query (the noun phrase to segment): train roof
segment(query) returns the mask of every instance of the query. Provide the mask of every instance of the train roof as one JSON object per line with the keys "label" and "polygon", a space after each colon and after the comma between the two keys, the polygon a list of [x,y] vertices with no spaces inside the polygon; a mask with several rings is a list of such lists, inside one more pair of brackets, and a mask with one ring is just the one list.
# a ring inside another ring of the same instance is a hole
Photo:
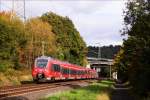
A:
{"label": "train roof", "polygon": [[52,58],[52,57],[45,56],[41,56],[36,58],[37,59],[49,59],[47,60],[51,61],[64,65],[64,66],[69,64],[70,66],[71,64],[72,68],[78,68],[82,70],[84,69],[88,70],[92,70],[95,71],[92,69],[83,67],[79,65],[73,64],[70,63],[66,61],[62,61],[57,59]]}
{"label": "train roof", "polygon": [[40,57],[35,58],[38,59],[48,59],[50,61],[51,60],[58,63],[63,64],[69,64],[73,66],[73,65],[76,66],[80,66],[78,65],[72,64],[66,61],[62,61],[51,57],[44,56],[40,56]]}
{"label": "train roof", "polygon": [[45,56],[41,56],[36,58],[37,59],[45,59],[52,60],[54,58]]}

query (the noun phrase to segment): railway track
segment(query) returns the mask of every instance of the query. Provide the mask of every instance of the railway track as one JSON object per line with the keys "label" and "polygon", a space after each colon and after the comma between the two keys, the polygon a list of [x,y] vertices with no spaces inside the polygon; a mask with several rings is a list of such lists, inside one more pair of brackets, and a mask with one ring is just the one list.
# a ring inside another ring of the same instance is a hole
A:
{"label": "railway track", "polygon": [[0,88],[0,100],[5,98],[15,96],[22,95],[26,93],[34,92],[43,90],[55,88],[63,86],[68,86],[74,84],[72,83],[81,82],[92,82],[89,80],[79,80],[77,81],[68,81],[56,83],[49,83],[35,84],[28,84],[20,86],[10,87],[8,87]]}

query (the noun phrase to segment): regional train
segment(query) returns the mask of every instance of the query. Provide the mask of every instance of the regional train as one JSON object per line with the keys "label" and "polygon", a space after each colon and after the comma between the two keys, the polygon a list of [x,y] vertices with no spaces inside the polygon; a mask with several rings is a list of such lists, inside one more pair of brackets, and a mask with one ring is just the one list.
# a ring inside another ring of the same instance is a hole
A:
{"label": "regional train", "polygon": [[78,65],[73,64],[66,62],[55,59],[50,57],[42,56],[37,58],[36,57],[35,62],[33,68],[32,67],[32,72],[33,80],[37,82],[44,81],[48,81],[48,80],[52,81],[57,80],[80,79],[90,79],[97,78],[98,76],[96,71],[92,69],[83,67]]}

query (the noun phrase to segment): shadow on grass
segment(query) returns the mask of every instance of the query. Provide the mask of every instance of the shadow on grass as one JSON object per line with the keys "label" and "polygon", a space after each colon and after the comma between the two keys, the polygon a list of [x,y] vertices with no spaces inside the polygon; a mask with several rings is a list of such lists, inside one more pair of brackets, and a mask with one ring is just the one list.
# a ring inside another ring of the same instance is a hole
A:
{"label": "shadow on grass", "polygon": [[[40,100],[96,100],[97,98],[97,96],[100,96],[98,95],[103,94],[102,96],[105,97],[103,96],[105,93],[105,96],[109,98],[109,94],[107,95],[108,90],[109,92],[109,87],[110,87],[112,83],[107,82],[103,81],[99,83],[94,83],[88,86],[80,88],[82,87],[78,85],[71,85],[70,87],[74,89],[75,90],[73,90],[66,92],[54,95],[50,97],[42,99]],[[97,99],[100,100],[105,100],[100,97],[102,99]],[[107,100],[111,100],[109,99],[104,99]]]}
{"label": "shadow on grass", "polygon": [[103,92],[108,90],[109,88],[113,83],[112,81],[100,81],[102,82],[95,83],[89,86],[82,88],[80,89],[86,89],[84,90],[90,91],[94,93],[98,93]]}
{"label": "shadow on grass", "polygon": [[111,84],[109,85],[116,83],[114,81],[110,80],[99,80],[98,83]]}
{"label": "shadow on grass", "polygon": [[1,100],[1,98],[9,96],[6,94],[1,94],[0,96],[0,100]]}
{"label": "shadow on grass", "polygon": [[30,100],[28,98],[21,96],[16,96],[14,97],[9,97],[2,99],[4,98],[0,98],[0,100]]}
{"label": "shadow on grass", "polygon": [[32,84],[34,82],[32,81],[22,81],[19,83],[24,84]]}
{"label": "shadow on grass", "polygon": [[81,86],[80,85],[76,85],[72,84],[71,86],[69,83],[69,87],[70,87],[74,89],[80,88]]}

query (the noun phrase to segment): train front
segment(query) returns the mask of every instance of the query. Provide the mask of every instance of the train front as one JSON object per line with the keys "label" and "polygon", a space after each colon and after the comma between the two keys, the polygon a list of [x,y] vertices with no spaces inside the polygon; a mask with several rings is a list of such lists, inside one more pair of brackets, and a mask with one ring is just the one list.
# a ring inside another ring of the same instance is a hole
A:
{"label": "train front", "polygon": [[34,81],[45,81],[45,80],[49,73],[48,70],[48,59],[44,57],[40,57],[36,59],[35,62],[34,66],[32,70],[32,76]]}

